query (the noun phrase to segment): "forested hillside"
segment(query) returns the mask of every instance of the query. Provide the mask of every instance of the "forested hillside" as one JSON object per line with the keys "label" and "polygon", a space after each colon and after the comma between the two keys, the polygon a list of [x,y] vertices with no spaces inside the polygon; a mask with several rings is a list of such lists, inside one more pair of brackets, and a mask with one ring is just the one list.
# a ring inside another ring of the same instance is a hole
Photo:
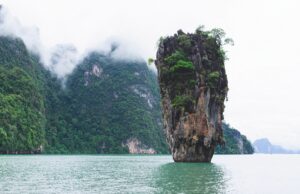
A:
{"label": "forested hillside", "polygon": [[51,108],[56,106],[58,114],[54,114],[49,126],[47,138],[50,147],[48,151],[53,152],[90,153],[128,153],[130,144],[138,152],[147,152],[151,148],[157,153],[167,153],[167,148],[161,126],[161,120],[159,100],[159,96],[155,74],[149,70],[144,62],[124,61],[119,61],[108,56],[97,53],[91,53],[74,71],[68,78],[61,101],[62,105],[57,106],[57,102],[52,102]]}
{"label": "forested hillside", "polygon": [[0,43],[0,80],[0,99],[1,103],[0,122],[0,136],[1,140],[0,149],[2,153],[31,153],[35,152],[58,153],[167,153],[167,148],[161,125],[161,116],[159,100],[159,94],[155,74],[149,70],[145,62],[141,61],[130,61],[113,59],[110,54],[106,55],[96,53],[92,53],[84,59],[67,79],[65,85],[41,65],[36,57],[30,54],[21,40],[1,36]]}
{"label": "forested hillside", "polygon": [[0,153],[25,153],[40,152],[45,141],[45,110],[42,83],[39,79],[37,71],[39,71],[38,64],[35,57],[31,56],[28,52],[25,46],[21,40],[4,37],[0,37],[0,101]]}

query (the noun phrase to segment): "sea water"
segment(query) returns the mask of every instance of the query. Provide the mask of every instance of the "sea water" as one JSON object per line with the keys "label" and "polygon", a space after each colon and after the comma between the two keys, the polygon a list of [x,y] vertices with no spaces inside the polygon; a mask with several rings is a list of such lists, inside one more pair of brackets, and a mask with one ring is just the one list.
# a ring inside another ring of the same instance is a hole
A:
{"label": "sea water", "polygon": [[212,160],[212,163],[174,163],[171,156],[167,155],[142,156],[140,155],[14,155],[10,156],[4,155],[0,156],[0,193],[73,193],[200,193],[243,193],[248,194],[260,193],[264,194],[275,193],[297,194],[300,193],[300,155],[269,155],[255,154],[253,155],[215,155]]}

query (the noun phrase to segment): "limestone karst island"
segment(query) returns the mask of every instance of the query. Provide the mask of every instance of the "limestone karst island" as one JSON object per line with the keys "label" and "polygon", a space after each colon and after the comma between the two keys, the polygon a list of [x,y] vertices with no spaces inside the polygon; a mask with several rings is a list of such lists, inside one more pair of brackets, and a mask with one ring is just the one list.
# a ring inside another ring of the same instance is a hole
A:
{"label": "limestone karst island", "polygon": [[220,29],[216,29],[212,31],[203,31],[199,28],[194,34],[186,33],[180,30],[174,36],[163,38],[160,41],[155,64],[158,70],[158,75],[160,90],[162,98],[163,120],[164,126],[167,136],[167,140],[174,160],[180,162],[210,162],[214,153],[215,147],[219,144],[224,144],[222,126],[224,106],[224,101],[227,95],[228,85],[224,63],[225,57],[225,53],[222,48],[224,32]]}

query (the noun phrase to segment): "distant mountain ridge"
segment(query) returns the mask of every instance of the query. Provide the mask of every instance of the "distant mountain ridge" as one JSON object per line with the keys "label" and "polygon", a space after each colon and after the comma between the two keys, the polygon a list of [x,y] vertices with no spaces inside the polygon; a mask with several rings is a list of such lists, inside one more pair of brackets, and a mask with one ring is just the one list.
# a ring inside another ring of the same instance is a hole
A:
{"label": "distant mountain ridge", "polygon": [[258,139],[253,142],[253,146],[255,151],[255,153],[274,154],[300,154],[300,150],[292,150],[284,148],[281,146],[272,144],[267,138],[260,138],[262,139]]}

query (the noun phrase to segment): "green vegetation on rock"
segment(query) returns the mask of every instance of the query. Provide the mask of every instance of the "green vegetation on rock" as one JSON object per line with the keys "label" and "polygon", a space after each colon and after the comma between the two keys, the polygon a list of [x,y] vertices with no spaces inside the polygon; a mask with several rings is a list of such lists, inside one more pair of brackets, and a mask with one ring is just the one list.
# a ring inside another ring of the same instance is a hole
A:
{"label": "green vegetation on rock", "polygon": [[169,64],[171,66],[175,65],[178,61],[183,60],[181,61],[186,61],[187,59],[187,58],[183,52],[179,50],[177,50],[169,56],[165,58],[165,62]]}
{"label": "green vegetation on rock", "polygon": [[180,34],[178,37],[179,45],[183,47],[184,48],[188,48],[192,46],[192,42],[188,35],[184,34]]}
{"label": "green vegetation on rock", "polygon": [[175,65],[170,68],[170,70],[171,72],[184,71],[194,70],[194,66],[193,66],[192,62],[188,61],[181,60],[177,61]]}
{"label": "green vegetation on rock", "polygon": [[171,56],[166,57],[165,62],[169,64],[170,65],[170,69],[169,73],[174,73],[184,71],[189,72],[194,70],[194,66],[192,62],[186,57],[185,53],[181,50],[176,50],[175,52],[170,55]]}
{"label": "green vegetation on rock", "polygon": [[216,86],[220,76],[220,73],[218,71],[214,71],[214,72],[209,73],[207,77],[208,77],[208,84],[210,88],[214,88]]}
{"label": "green vegetation on rock", "polygon": [[192,103],[194,103],[192,98],[189,96],[176,96],[172,103],[173,107],[178,108],[183,108],[187,109],[189,105],[190,106],[194,104]]}

